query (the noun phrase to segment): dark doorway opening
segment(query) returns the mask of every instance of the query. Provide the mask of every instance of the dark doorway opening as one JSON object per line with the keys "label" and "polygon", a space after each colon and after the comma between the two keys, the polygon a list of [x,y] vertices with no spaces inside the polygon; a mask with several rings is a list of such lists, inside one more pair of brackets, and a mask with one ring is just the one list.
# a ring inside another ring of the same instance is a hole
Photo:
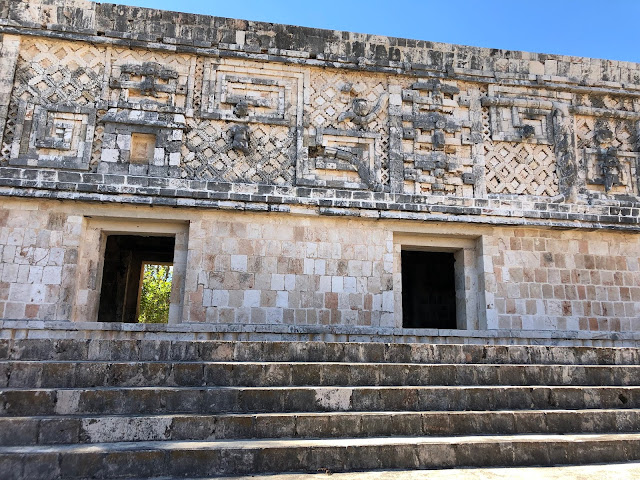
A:
{"label": "dark doorway opening", "polygon": [[102,322],[124,322],[131,323],[138,322],[144,267],[149,264],[168,266],[172,265],[174,256],[175,238],[167,236],[113,235],[108,235],[106,243],[98,319]]}
{"label": "dark doorway opening", "polygon": [[456,304],[454,254],[447,252],[401,251],[402,291],[403,328],[422,328],[453,329],[457,328],[456,315]]}

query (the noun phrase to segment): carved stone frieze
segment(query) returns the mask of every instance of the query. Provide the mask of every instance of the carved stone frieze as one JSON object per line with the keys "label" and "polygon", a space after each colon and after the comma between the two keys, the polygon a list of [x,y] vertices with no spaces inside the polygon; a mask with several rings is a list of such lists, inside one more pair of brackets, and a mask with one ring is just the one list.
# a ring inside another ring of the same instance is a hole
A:
{"label": "carved stone frieze", "polygon": [[361,128],[367,128],[370,123],[376,118],[387,98],[387,94],[383,93],[378,99],[376,103],[373,105],[364,98],[353,98],[351,110],[341,113],[338,118],[339,123],[348,120]]}
{"label": "carved stone frieze", "polygon": [[100,149],[97,172],[104,173],[178,177],[180,173],[181,147],[186,126],[185,113],[192,113],[193,79],[197,58],[190,56],[112,47],[107,52],[109,77],[103,92],[103,100],[106,105],[105,112],[98,119]]}
{"label": "carved stone frieze", "polygon": [[483,134],[485,157],[485,170],[487,194],[522,194],[555,197],[561,194],[566,198],[576,192],[577,173],[574,150],[572,118],[564,101],[570,101],[571,96],[563,92],[499,85],[490,85],[486,97],[482,98],[483,120]]}
{"label": "carved stone frieze", "polygon": [[52,105],[63,103],[84,106],[92,105],[99,100],[102,89],[106,57],[106,48],[78,42],[48,40],[37,38],[26,38],[23,43],[20,52],[12,97],[17,101],[22,100],[33,104]]}
{"label": "carved stone frieze", "polygon": [[237,124],[230,127],[229,131],[231,138],[231,147],[235,150],[241,152],[245,154],[249,154],[249,145],[250,129],[248,125],[244,124]]}
{"label": "carved stone frieze", "polygon": [[526,143],[502,142],[496,142],[486,158],[486,176],[485,180],[488,193],[505,194],[549,196],[553,197],[558,194],[558,179],[556,173],[555,158],[552,147],[547,145],[534,145]]}
{"label": "carved stone frieze", "polygon": [[154,62],[146,62],[142,64],[131,64],[119,65],[117,69],[120,74],[118,78],[110,78],[110,88],[119,91],[118,106],[123,107],[150,107],[150,106],[171,108],[184,103],[184,98],[175,98],[186,96],[186,85],[178,83],[179,76],[176,71]]}
{"label": "carved stone frieze", "polygon": [[577,191],[577,180],[578,168],[576,162],[574,124],[567,105],[562,103],[554,103],[552,116],[553,122],[553,129],[554,149],[556,160],[556,169],[558,177],[559,192],[567,200],[575,203]]}
{"label": "carved stone frieze", "polygon": [[209,178],[227,181],[267,184],[291,184],[295,178],[294,173],[296,162],[302,150],[302,134],[305,85],[308,81],[308,71],[296,67],[276,68],[268,64],[229,59],[205,59],[203,63],[202,92],[197,98],[200,108],[196,113],[202,121],[190,121],[193,126],[187,136],[181,168],[181,177]]}
{"label": "carved stone frieze", "polygon": [[[638,165],[640,157],[639,134],[640,130],[640,114],[629,110],[619,110],[604,108],[577,106],[572,109],[576,115],[577,136],[577,146],[586,174],[587,188],[592,191],[607,194],[638,195]],[[627,103],[620,99],[615,105],[621,107],[633,105],[632,101]],[[592,98],[590,102],[599,105],[607,105],[604,99],[597,101]]]}
{"label": "carved stone frieze", "polygon": [[[108,173],[179,177],[180,152],[184,131],[186,127],[184,115],[180,114],[138,110],[128,110],[112,108],[97,121],[103,126],[101,155],[98,167],[98,173]],[[141,151],[148,152],[142,156]]]}
{"label": "carved stone frieze", "polygon": [[[348,150],[356,147],[353,143],[353,135],[359,135],[364,143],[369,144],[372,138],[377,138],[373,143],[374,151],[369,159],[373,159],[374,170],[368,182],[376,188],[386,189],[389,182],[389,166],[388,162],[389,142],[389,131],[387,110],[388,96],[386,75],[346,75],[337,71],[322,69],[312,69],[310,73],[310,81],[305,103],[305,117],[309,123],[305,135],[311,145],[307,156],[299,167],[298,179],[307,179],[302,182],[313,182],[316,177],[314,159],[324,158],[321,149],[323,145],[317,143],[316,138],[324,138],[324,133],[331,130],[348,133],[338,135],[349,139],[343,146]],[[331,172],[325,171],[320,177],[337,181],[336,171]],[[348,185],[365,185],[352,174]],[[364,135],[365,131],[373,135]]]}
{"label": "carved stone frieze", "polygon": [[154,54],[150,52],[139,50],[123,50],[114,48],[109,50],[109,57],[111,61],[108,98],[109,106],[124,109],[137,109],[151,111],[185,113],[192,108],[193,86],[193,76],[196,58],[183,55]]}
{"label": "carved stone frieze", "polygon": [[471,98],[456,85],[435,79],[426,79],[415,82],[408,88],[402,89],[395,101],[394,112],[397,119],[392,133],[401,137],[394,143],[404,166],[402,175],[405,191],[418,194],[429,193],[460,195],[472,195],[476,178],[473,169],[472,145],[482,143],[481,125],[475,125],[471,120],[469,109]]}
{"label": "carved stone frieze", "polygon": [[209,179],[215,181],[280,185],[292,185],[294,180],[297,151],[297,128],[277,125],[251,124],[230,124],[220,121],[187,119],[187,128],[181,153],[180,176],[184,178]]}
{"label": "carved stone frieze", "polygon": [[[23,114],[29,116],[36,104],[49,111],[65,105],[69,108],[92,108],[99,99],[104,75],[106,48],[80,42],[60,41],[29,37],[25,37],[22,41],[16,64],[15,76],[12,75],[13,87],[8,103],[7,114],[0,151],[0,164],[9,162],[9,157],[14,164],[18,155],[13,146],[16,142],[21,143],[20,135],[29,135],[30,126],[22,126]],[[52,158],[66,157],[65,164],[71,165],[70,154],[68,150],[64,155],[57,153],[46,153]],[[35,162],[34,151],[35,143],[31,143],[30,163]],[[84,169],[84,160],[80,162]]]}
{"label": "carved stone frieze", "polygon": [[482,101],[482,105],[489,108],[491,123],[492,141],[497,142],[523,142],[550,145],[553,141],[553,134],[551,114],[553,104],[547,100],[521,98],[485,97]]}
{"label": "carved stone frieze", "polygon": [[552,196],[554,202],[589,202],[593,197],[638,196],[640,149],[640,94],[631,87],[564,83],[548,78],[514,78],[468,73],[461,66],[407,71],[370,69],[366,62],[345,69],[343,63],[323,64],[326,59],[295,56],[283,62],[264,52],[246,51],[240,55],[227,50],[139,48],[111,41],[96,46],[78,40],[24,37],[15,49],[12,73],[6,75],[7,101],[0,106],[4,113],[0,165],[91,170],[100,173],[148,175],[249,183],[330,187],[467,198],[506,195]]}
{"label": "carved stone frieze", "polygon": [[245,62],[236,62],[232,60],[206,60],[204,68],[201,113],[203,118],[244,122],[296,126],[302,126],[303,92],[305,72],[294,67],[287,69],[271,69],[268,65],[257,63],[250,65]]}
{"label": "carved stone frieze", "polygon": [[60,104],[56,105],[35,105],[21,100],[18,107],[17,122],[9,157],[9,165],[49,167],[67,169],[88,169],[89,165],[96,118],[94,108]]}
{"label": "carved stone frieze", "polygon": [[317,128],[315,136],[308,139],[308,157],[299,170],[297,184],[306,185],[377,190],[381,189],[381,185],[376,185],[375,173],[379,168],[379,160],[376,156],[376,145],[379,141],[379,135],[374,133],[358,131]]}

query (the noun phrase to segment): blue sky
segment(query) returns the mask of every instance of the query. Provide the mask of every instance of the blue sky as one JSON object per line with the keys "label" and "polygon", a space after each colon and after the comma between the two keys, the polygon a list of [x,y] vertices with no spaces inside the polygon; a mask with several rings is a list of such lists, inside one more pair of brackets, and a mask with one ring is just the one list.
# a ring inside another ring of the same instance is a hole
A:
{"label": "blue sky", "polygon": [[351,31],[484,47],[581,56],[640,62],[640,0],[439,0],[396,0],[392,1],[372,0],[181,0],[109,0],[113,2],[144,7],[287,24]]}

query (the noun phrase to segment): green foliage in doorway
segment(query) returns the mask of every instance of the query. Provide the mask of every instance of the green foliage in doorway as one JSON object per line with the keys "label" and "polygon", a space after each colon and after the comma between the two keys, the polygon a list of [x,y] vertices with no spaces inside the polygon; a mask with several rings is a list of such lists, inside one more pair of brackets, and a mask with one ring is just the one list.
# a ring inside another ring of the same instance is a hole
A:
{"label": "green foliage in doorway", "polygon": [[160,265],[146,264],[144,268],[138,321],[141,323],[167,323],[168,321],[173,266],[168,265]]}

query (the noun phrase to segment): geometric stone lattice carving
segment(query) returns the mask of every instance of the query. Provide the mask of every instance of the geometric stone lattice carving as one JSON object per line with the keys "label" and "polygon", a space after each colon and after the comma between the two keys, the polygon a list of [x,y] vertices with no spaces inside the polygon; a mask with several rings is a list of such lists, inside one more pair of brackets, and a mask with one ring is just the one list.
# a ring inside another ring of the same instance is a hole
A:
{"label": "geometric stone lattice carving", "polygon": [[82,106],[90,105],[98,100],[102,86],[106,49],[79,42],[56,41],[39,38],[24,37],[17,64],[14,85],[0,155],[1,163],[6,164],[13,143],[18,113],[19,102],[23,101],[33,105],[56,105],[60,104]]}
{"label": "geometric stone lattice carving", "polygon": [[233,148],[233,127],[224,122],[204,120],[200,121],[187,120],[188,129],[182,151],[181,178],[209,179],[226,182],[289,185],[293,183],[296,154],[296,132],[295,127],[255,124],[249,124],[248,153]]}
{"label": "geometric stone lattice carving", "polygon": [[[610,146],[620,151],[629,152],[636,150],[636,131],[634,123],[628,120],[601,118],[578,115],[576,118],[576,131],[578,143],[577,145],[578,149],[599,147],[601,143],[606,143]],[[607,138],[602,138],[602,135],[597,136],[597,131],[608,131]]]}
{"label": "geometric stone lattice carving", "polygon": [[234,59],[205,59],[202,77],[202,92],[199,98],[201,123],[190,121],[191,129],[186,135],[180,174],[182,178],[210,178],[218,181],[284,185],[291,185],[294,181],[296,160],[302,149],[302,138],[305,71],[299,67],[291,66],[275,68],[268,64]]}
{"label": "geometric stone lattice carving", "polygon": [[101,91],[105,54],[105,49],[78,42],[61,42],[39,39],[26,39],[20,54],[13,94],[14,99],[20,99],[36,104],[48,104],[73,103],[79,105],[85,105],[97,101]]}
{"label": "geometric stone lattice carving", "polygon": [[[307,135],[313,139],[315,129],[326,130],[366,131],[375,134],[379,138],[375,143],[374,155],[375,159],[374,171],[370,181],[378,185],[387,185],[389,181],[388,154],[389,146],[388,139],[387,104],[384,100],[387,93],[387,78],[383,76],[358,76],[351,78],[329,70],[315,68],[311,69],[309,86],[308,90],[309,100],[305,106],[306,110],[306,117],[310,119]],[[346,114],[353,109],[353,103],[357,99],[372,108],[380,102],[380,107],[371,117],[366,125],[359,125],[353,122],[353,118]]]}
{"label": "geometric stone lattice carving", "polygon": [[637,97],[614,96],[606,95],[581,94],[577,94],[575,98],[574,105],[619,111],[623,111],[636,112],[640,103]]}
{"label": "geometric stone lattice carving", "polygon": [[[387,90],[385,77],[359,77],[357,82],[352,83],[339,74],[321,69],[312,69],[309,91],[309,97],[308,115],[311,121],[311,126],[322,128],[340,128],[355,129],[359,126],[350,122],[345,124],[340,121],[340,115],[350,111],[356,98],[365,100],[374,106]],[[366,126],[367,131],[378,132],[386,127],[386,111],[378,110],[377,114]]]}
{"label": "geometric stone lattice carving", "polygon": [[5,125],[3,140],[0,150],[0,165],[2,166],[6,165],[10,156],[11,149],[15,135],[16,128],[18,128],[18,102],[12,102],[9,107],[7,115],[7,119]]}
{"label": "geometric stone lattice carving", "polygon": [[200,112],[202,107],[202,92],[204,77],[204,59],[201,57],[197,57],[195,65],[195,71],[193,75],[194,86],[193,89],[193,99],[192,104],[195,112]]}
{"label": "geometric stone lattice carving", "polygon": [[486,184],[488,193],[507,194],[525,194],[541,196],[554,196],[558,194],[558,181],[555,168],[555,160],[551,146],[545,145],[535,145],[524,143],[495,142],[492,150],[488,152],[486,158]]}

